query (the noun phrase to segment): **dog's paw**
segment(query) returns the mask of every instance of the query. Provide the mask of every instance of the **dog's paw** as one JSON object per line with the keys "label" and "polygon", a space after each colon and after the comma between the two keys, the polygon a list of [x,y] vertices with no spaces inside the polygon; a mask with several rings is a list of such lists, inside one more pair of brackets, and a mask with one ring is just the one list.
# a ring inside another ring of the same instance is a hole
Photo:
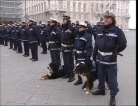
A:
{"label": "dog's paw", "polygon": [[86,94],[89,95],[90,94],[87,90]]}
{"label": "dog's paw", "polygon": [[85,88],[82,90],[86,91],[88,89]]}
{"label": "dog's paw", "polygon": [[42,77],[39,77],[40,80]]}

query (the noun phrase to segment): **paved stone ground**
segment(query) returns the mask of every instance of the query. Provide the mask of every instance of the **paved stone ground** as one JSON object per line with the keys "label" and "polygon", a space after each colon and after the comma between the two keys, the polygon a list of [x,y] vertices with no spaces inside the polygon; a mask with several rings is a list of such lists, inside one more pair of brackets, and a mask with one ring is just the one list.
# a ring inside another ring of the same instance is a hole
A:
{"label": "paved stone ground", "polygon": [[[101,105],[107,105],[109,104],[110,92],[109,90],[106,91],[106,95],[104,96],[100,96],[86,95],[84,91],[81,89],[82,85],[74,86],[74,82],[70,83],[67,82],[67,79],[61,79],[61,78],[54,80],[40,80],[39,77],[46,74],[46,70],[47,65],[50,61],[50,57],[49,52],[45,55],[40,54],[41,50],[40,46],[39,49],[39,61],[37,62],[33,62],[29,60],[32,57],[24,57],[20,54],[15,53],[15,51],[7,49],[10,47],[7,47],[1,46],[0,50],[1,50],[0,54],[1,60],[1,93],[1,105],[55,105],[92,105],[96,106]],[[128,31],[126,32],[125,32],[127,39],[128,43],[128,47],[127,48],[123,53],[123,57],[118,56],[118,77],[119,87],[120,91],[116,97],[117,103],[117,105],[130,105],[128,106],[136,105],[136,40],[136,32],[134,31]],[[97,86],[98,82],[97,80],[94,85]],[[94,92],[97,89],[93,89]],[[76,79],[77,81],[77,76]]]}

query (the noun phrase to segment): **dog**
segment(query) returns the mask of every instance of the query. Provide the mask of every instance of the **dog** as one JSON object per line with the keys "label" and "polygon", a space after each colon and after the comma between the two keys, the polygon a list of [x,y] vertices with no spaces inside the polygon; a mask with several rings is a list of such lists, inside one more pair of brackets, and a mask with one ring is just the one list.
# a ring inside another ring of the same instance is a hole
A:
{"label": "dog", "polygon": [[51,62],[47,68],[48,70],[47,75],[39,77],[41,79],[45,80],[52,79],[56,79],[61,77],[67,74],[65,73],[64,69],[64,66],[61,66],[59,69],[59,67],[55,62]]}
{"label": "dog", "polygon": [[84,86],[87,87],[83,89],[88,91],[86,91],[86,94],[91,94],[94,83],[95,80],[98,79],[98,74],[97,70],[93,70],[92,63],[92,61],[87,62],[89,61],[85,62],[81,62],[77,64],[74,70],[75,75],[76,74],[79,74],[82,78],[83,82],[84,80],[85,82]]}

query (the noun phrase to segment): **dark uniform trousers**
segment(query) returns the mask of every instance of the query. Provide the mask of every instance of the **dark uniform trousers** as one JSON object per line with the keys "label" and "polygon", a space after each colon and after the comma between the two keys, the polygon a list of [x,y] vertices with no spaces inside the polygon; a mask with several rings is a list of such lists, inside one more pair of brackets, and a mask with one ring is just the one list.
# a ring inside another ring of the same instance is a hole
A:
{"label": "dark uniform trousers", "polygon": [[47,47],[46,42],[41,42],[42,44],[43,52],[46,52],[47,54]]}
{"label": "dark uniform trousers", "polygon": [[34,59],[38,60],[38,43],[36,42],[32,42],[34,43],[30,43],[30,46],[32,55],[32,59]]}
{"label": "dark uniform trousers", "polygon": [[2,35],[0,38],[0,44],[3,45],[4,45],[4,39]]}
{"label": "dark uniform trousers", "polygon": [[64,66],[66,71],[66,75],[67,74],[71,77],[75,76],[74,75],[73,71],[74,67],[74,57],[72,52],[63,52],[63,56]]}
{"label": "dark uniform trousers", "polygon": [[29,42],[27,41],[23,41],[24,49],[24,55],[30,56],[29,55]]}
{"label": "dark uniform trousers", "polygon": [[22,52],[22,49],[21,40],[18,40],[16,41],[17,43],[18,52]]}
{"label": "dark uniform trousers", "polygon": [[14,39],[13,38],[14,50],[17,50],[17,41]]}
{"label": "dark uniform trousers", "polygon": [[60,56],[60,50],[50,50],[51,60],[53,62],[58,63],[56,64],[60,66],[61,65]]}
{"label": "dark uniform trousers", "polygon": [[10,48],[13,49],[13,43],[12,38],[9,38]]}
{"label": "dark uniform trousers", "polygon": [[6,35],[4,38],[4,45],[7,46],[8,46],[8,37]]}
{"label": "dark uniform trousers", "polygon": [[112,96],[116,96],[117,92],[118,94],[119,88],[118,90],[117,76],[117,64],[112,65],[108,65],[100,64],[98,62],[98,72],[99,86],[100,91],[101,90],[105,90],[105,77],[106,73],[107,73],[109,85],[110,91],[110,95]]}

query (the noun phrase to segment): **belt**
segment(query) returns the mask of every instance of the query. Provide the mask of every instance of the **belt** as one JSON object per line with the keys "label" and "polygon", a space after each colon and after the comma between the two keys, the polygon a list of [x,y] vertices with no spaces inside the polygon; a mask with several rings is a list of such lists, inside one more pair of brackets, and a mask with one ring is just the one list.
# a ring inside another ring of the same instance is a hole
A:
{"label": "belt", "polygon": [[60,41],[58,41],[54,42],[56,41],[49,41],[49,43],[56,43]]}
{"label": "belt", "polygon": [[114,53],[110,52],[106,53],[108,52],[102,52],[98,50],[98,54],[99,53],[103,56],[112,55]]}
{"label": "belt", "polygon": [[79,54],[86,53],[86,50],[82,51],[76,50],[76,53]]}
{"label": "belt", "polygon": [[73,45],[66,45],[62,43],[61,45],[64,47],[73,47]]}

